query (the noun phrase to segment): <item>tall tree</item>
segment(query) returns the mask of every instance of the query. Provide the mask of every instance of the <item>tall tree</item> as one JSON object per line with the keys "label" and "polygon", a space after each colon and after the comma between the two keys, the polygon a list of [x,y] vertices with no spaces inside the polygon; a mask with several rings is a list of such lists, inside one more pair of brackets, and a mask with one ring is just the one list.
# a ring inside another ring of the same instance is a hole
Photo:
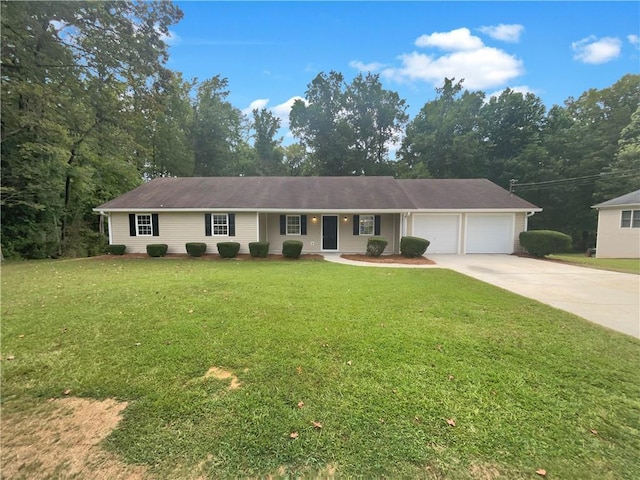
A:
{"label": "tall tree", "polygon": [[88,226],[95,217],[87,209],[87,198],[99,196],[106,189],[93,181],[93,174],[110,170],[128,173],[130,181],[119,181],[114,189],[125,189],[139,180],[135,175],[143,164],[146,139],[136,136],[137,126],[146,113],[142,106],[150,104],[145,99],[153,95],[155,85],[161,81],[162,64],[166,59],[166,46],[163,41],[169,26],[181,17],[181,12],[169,2],[12,2],[2,1],[2,190],[10,194],[3,201],[3,243],[5,251],[27,256],[46,256],[68,252],[83,242]]}
{"label": "tall tree", "polygon": [[342,74],[333,71],[328,74],[322,73],[317,76],[308,87],[305,100],[297,100],[293,105],[290,117],[292,131],[309,153],[309,158],[315,174],[324,175],[370,175],[389,174],[391,170],[389,155],[390,148],[399,138],[407,119],[405,102],[394,92],[383,89],[380,83],[378,75],[358,75],[350,85],[346,83]]}
{"label": "tall tree", "polygon": [[201,83],[197,87],[194,124],[193,129],[195,163],[194,176],[221,176],[241,174],[238,154],[240,147],[244,141],[243,136],[244,123],[242,113],[227,100],[229,94],[228,87],[228,80],[218,75]]}
{"label": "tall tree", "polygon": [[257,169],[260,175],[268,176],[281,175],[286,171],[283,162],[282,138],[277,138],[276,136],[281,125],[281,120],[268,110],[263,108],[262,110],[254,109],[252,113],[253,117],[253,122],[252,126],[254,143],[255,156],[257,164]]}
{"label": "tall tree", "polygon": [[443,86],[435,90],[439,96],[434,100],[425,104],[418,114],[408,125],[399,154],[398,172],[400,176],[416,178],[427,176],[438,178],[466,178],[484,175],[483,168],[486,147],[480,131],[480,113],[484,100],[484,94],[480,92],[471,93],[463,90],[462,81],[454,83],[455,79],[445,79]]}

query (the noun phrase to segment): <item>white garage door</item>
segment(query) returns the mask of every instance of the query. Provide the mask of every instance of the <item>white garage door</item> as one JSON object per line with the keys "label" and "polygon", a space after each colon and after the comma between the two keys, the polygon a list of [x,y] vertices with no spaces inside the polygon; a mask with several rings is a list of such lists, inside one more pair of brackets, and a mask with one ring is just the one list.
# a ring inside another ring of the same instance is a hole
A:
{"label": "white garage door", "polygon": [[467,214],[466,233],[466,253],[513,253],[514,249],[514,240],[513,236],[514,228],[514,214],[475,214]]}
{"label": "white garage door", "polygon": [[413,236],[424,238],[431,241],[426,253],[458,253],[459,235],[459,215],[423,215],[417,214],[413,216]]}

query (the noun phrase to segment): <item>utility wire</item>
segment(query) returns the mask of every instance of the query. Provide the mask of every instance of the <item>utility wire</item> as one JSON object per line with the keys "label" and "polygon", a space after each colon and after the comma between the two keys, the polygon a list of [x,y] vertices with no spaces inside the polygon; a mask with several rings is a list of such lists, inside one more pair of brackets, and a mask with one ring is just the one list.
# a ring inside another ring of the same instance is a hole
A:
{"label": "utility wire", "polygon": [[520,184],[516,182],[512,182],[510,186],[512,191],[517,189],[522,190],[543,189],[559,187],[577,187],[591,185],[604,178],[614,176],[619,179],[630,178],[640,175],[636,170],[623,170],[622,171],[606,172],[584,176],[545,181],[524,183]]}

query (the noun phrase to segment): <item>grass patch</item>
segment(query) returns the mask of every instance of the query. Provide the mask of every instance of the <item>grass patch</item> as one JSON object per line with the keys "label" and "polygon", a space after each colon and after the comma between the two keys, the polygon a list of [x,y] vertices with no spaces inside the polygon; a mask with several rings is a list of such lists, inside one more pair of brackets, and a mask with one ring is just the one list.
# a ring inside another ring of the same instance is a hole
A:
{"label": "grass patch", "polygon": [[640,259],[612,259],[588,257],[583,254],[577,253],[575,254],[557,254],[549,255],[548,258],[554,260],[592,268],[640,275]]}
{"label": "grass patch", "polygon": [[640,370],[640,341],[448,270],[373,269],[318,262],[224,262],[115,258],[99,260],[24,262],[2,266],[2,415],[25,414],[50,397],[62,397],[68,388],[73,396],[100,399],[112,398],[130,403],[118,428],[106,440],[108,448],[128,463],[145,465],[160,478],[221,477],[349,476],[407,478],[532,478],[539,467],[555,478],[640,478]]}

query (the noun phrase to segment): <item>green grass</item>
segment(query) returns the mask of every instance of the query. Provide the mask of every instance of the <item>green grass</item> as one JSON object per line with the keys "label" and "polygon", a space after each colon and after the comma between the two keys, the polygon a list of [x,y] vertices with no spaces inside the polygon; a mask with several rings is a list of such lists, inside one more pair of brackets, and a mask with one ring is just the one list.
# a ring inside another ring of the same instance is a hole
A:
{"label": "green grass", "polygon": [[608,259],[588,257],[583,254],[577,253],[575,254],[555,254],[548,257],[550,259],[587,267],[598,269],[614,271],[625,273],[640,274],[640,259]]}
{"label": "green grass", "polygon": [[[16,359],[2,362],[3,414],[22,413],[70,388],[76,396],[100,399],[110,397],[131,402],[118,429],[109,436],[105,445],[128,462],[145,465],[161,479],[199,474],[206,478],[327,475],[369,478],[482,478],[484,471],[510,479],[536,479],[535,469],[546,468],[548,478],[612,479],[640,478],[640,341],[447,270],[368,268],[307,261],[226,261],[115,258],[106,260],[24,262],[2,266],[2,358],[12,354]],[[240,389],[228,390],[229,381],[202,377],[212,365],[231,371],[241,382]]]}

